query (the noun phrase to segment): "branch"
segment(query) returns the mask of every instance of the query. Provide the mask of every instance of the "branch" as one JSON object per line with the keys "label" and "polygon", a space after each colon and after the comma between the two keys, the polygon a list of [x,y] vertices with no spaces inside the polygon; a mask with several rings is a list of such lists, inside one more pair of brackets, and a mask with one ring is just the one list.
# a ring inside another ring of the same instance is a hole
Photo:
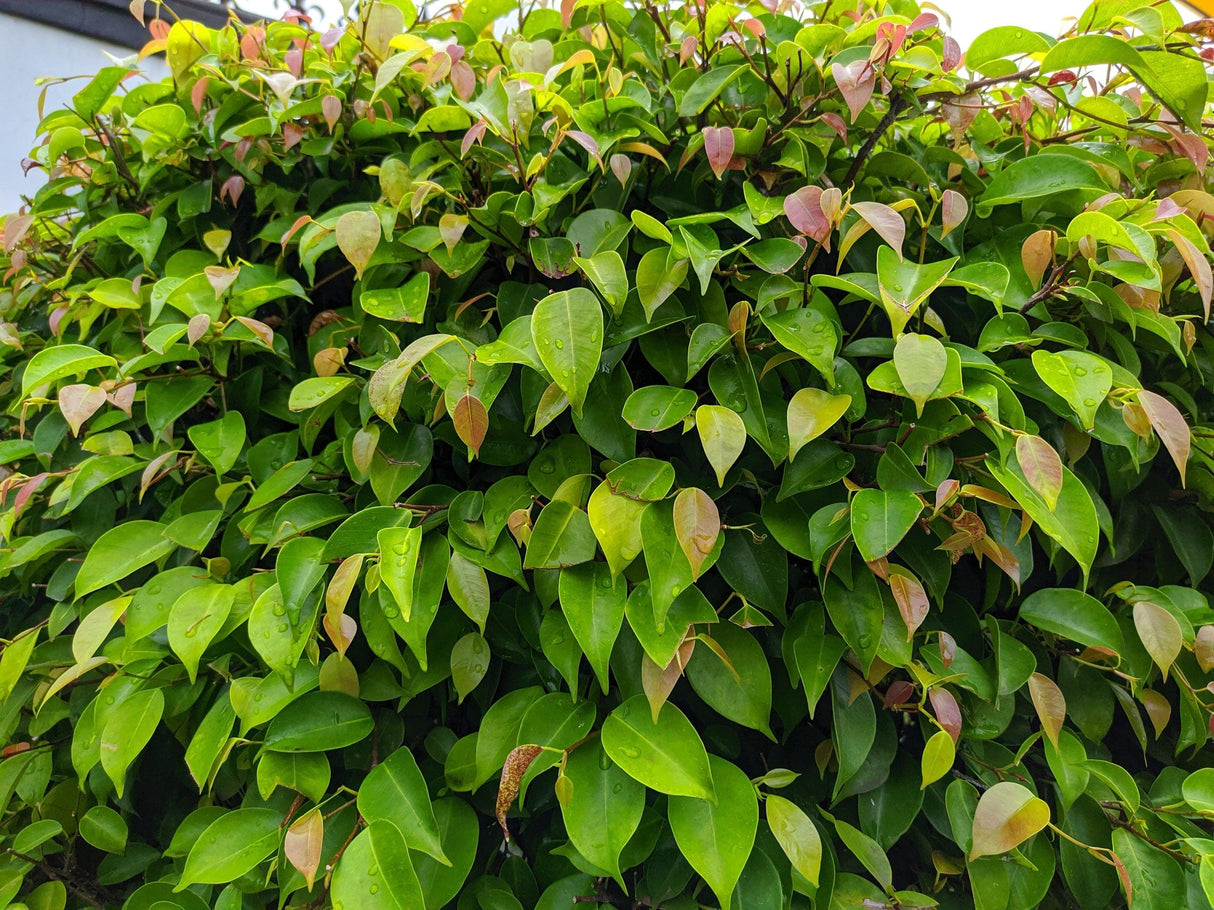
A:
{"label": "branch", "polygon": [[902,111],[909,107],[909,103],[903,95],[898,94],[891,96],[888,110],[884,116],[862,146],[843,180],[844,184],[854,185],[857,176],[883,134],[894,122]]}

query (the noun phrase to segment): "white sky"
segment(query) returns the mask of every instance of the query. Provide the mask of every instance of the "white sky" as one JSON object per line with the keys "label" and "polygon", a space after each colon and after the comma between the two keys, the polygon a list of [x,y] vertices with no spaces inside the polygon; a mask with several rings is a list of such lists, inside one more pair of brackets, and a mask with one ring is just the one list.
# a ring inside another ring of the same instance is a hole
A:
{"label": "white sky", "polygon": [[[951,33],[965,47],[979,34],[989,28],[1001,25],[1018,25],[1055,35],[1065,30],[1064,19],[1077,17],[1089,4],[1090,0],[1015,0],[1005,3],[994,0],[936,0],[937,5],[953,19]],[[259,15],[281,14],[283,4],[271,0],[237,0],[237,5],[246,11]],[[322,23],[332,22],[340,15],[342,8],[341,0],[306,0],[308,6],[321,12]]]}

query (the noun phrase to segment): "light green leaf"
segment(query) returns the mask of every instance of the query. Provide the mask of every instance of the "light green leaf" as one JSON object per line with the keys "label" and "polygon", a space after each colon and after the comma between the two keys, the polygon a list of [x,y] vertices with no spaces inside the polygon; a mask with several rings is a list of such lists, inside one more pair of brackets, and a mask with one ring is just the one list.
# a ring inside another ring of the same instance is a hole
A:
{"label": "light green leaf", "polygon": [[154,521],[136,520],[122,523],[104,532],[87,552],[75,580],[76,597],[81,597],[120,580],[173,551],[177,546],[164,536],[164,525]]}
{"label": "light green leaf", "polygon": [[280,811],[268,808],[240,808],[226,812],[209,825],[201,834],[190,850],[181,879],[174,890],[181,891],[193,884],[221,884],[233,881],[253,869],[277,849],[282,832],[280,827],[284,819]]}
{"label": "light green leaf", "polygon": [[403,746],[375,766],[358,788],[358,811],[369,822],[380,820],[389,821],[398,827],[411,849],[419,850],[445,865],[451,865],[442,846],[439,826],[424,777],[411,751]]}
{"label": "light green leaf", "polygon": [[655,723],[644,695],[635,695],[616,708],[604,722],[601,737],[606,754],[630,776],[651,789],[674,796],[684,796],[711,801],[716,799],[708,756],[701,739],[685,715],[673,703],[663,706]]}
{"label": "light green leaf", "polygon": [[703,405],[696,409],[696,425],[706,456],[716,475],[718,486],[724,486],[725,476],[744,449],[747,437],[746,425],[736,411],[719,405]]}
{"label": "light green leaf", "polygon": [[427,905],[405,838],[397,826],[388,820],[379,819],[372,822],[350,842],[333,872],[331,893],[334,907],[346,910],[399,910],[403,908],[421,908]]}
{"label": "light green leaf", "polygon": [[792,461],[803,446],[820,436],[834,425],[846,413],[853,399],[847,394],[835,395],[816,388],[805,388],[794,393],[788,403],[787,416],[789,439],[789,460]]}
{"label": "light green leaf", "polygon": [[591,741],[573,750],[569,755],[564,770],[564,775],[572,786],[570,798],[561,801],[561,812],[570,840],[581,855],[621,883],[620,855],[640,824],[645,805],[645,787],[607,757],[600,742]]}
{"label": "light green leaf", "polygon": [[22,398],[26,397],[34,390],[68,376],[80,375],[90,370],[116,365],[115,359],[90,347],[76,344],[65,344],[45,348],[34,355],[25,367],[22,377]]}
{"label": "light green leaf", "polygon": [[120,799],[124,793],[126,772],[150,740],[160,722],[164,709],[164,697],[161,689],[148,689],[134,693],[106,712],[106,720],[101,734],[100,753],[102,767],[113,782]]}
{"label": "light green leaf", "polygon": [[822,858],[822,846],[819,831],[807,814],[795,804],[782,796],[768,793],[764,802],[767,820],[773,835],[797,872],[813,885],[818,887]]}
{"label": "light green leaf", "polygon": [[905,332],[898,340],[895,346],[893,360],[900,380],[908,395],[915,404],[918,416],[922,417],[924,406],[944,377],[948,361],[946,349],[940,341],[932,336]]}
{"label": "light green leaf", "polygon": [[597,369],[602,350],[603,328],[603,315],[601,306],[592,292],[582,287],[550,295],[537,304],[531,318],[532,336],[540,359],[556,383],[567,396],[575,413],[580,416],[591,381]]}
{"label": "light green leaf", "polygon": [[923,503],[916,494],[903,490],[888,491],[865,488],[854,495],[851,506],[851,527],[857,548],[865,560],[870,562],[889,554],[913,527],[923,508]]}
{"label": "light green leaf", "polygon": [[174,603],[168,621],[168,644],[183,662],[192,683],[196,677],[199,663],[205,651],[223,627],[235,601],[236,590],[231,585],[217,584],[208,584],[186,590]]}

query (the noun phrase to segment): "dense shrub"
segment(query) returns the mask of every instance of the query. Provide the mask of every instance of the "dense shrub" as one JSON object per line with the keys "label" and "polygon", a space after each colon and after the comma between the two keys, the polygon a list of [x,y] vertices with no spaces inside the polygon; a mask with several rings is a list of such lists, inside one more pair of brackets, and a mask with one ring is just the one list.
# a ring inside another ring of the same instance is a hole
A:
{"label": "dense shrub", "polygon": [[158,12],[145,53],[166,52],[172,79],[148,83],[117,64],[44,119],[35,159],[48,181],[3,227],[0,584],[7,644],[0,659],[0,896],[36,907],[570,908],[576,901],[630,907],[1201,907],[1214,895],[1214,770],[1210,770],[1214,617],[1203,590],[1214,559],[1211,292],[1206,56],[1212,23],[1183,27],[1170,5],[1098,2],[1061,41],[1017,28],[993,29],[962,54],[936,17],[906,0],[741,6],[565,1],[555,10],[487,0],[422,21],[408,0],[379,0],[348,26],[319,34],[300,21],[209,30]]}

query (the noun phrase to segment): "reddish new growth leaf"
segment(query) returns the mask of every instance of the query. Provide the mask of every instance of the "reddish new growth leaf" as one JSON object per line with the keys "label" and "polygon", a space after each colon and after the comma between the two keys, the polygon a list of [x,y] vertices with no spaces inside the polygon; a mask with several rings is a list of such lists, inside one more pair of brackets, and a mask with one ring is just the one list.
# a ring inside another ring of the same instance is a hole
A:
{"label": "reddish new growth leaf", "polygon": [[854,61],[846,66],[837,63],[832,65],[831,73],[848,107],[851,121],[853,124],[871,99],[875,86],[876,73],[870,61],[862,59]]}
{"label": "reddish new growth leaf", "polygon": [[821,244],[829,251],[829,236],[832,226],[822,208],[823,189],[816,186],[808,186],[800,189],[785,198],[783,207],[786,215],[795,229]]}
{"label": "reddish new growth leaf", "polygon": [[452,416],[454,427],[458,436],[468,447],[472,456],[479,455],[479,450],[488,431],[489,421],[488,413],[483,402],[472,394],[470,390],[464,393],[457,402]]}
{"label": "reddish new growth leaf", "polygon": [[935,717],[941,728],[948,732],[955,742],[959,742],[962,728],[962,717],[959,705],[955,697],[946,689],[942,687],[935,687],[929,691],[928,696]]}
{"label": "reddish new growth leaf", "polygon": [[928,614],[930,606],[927,595],[921,583],[912,575],[903,571],[889,575],[890,588],[907,629],[907,641],[912,640],[915,631],[922,623]]}
{"label": "reddish new growth leaf", "polygon": [[1182,488],[1185,484],[1187,464],[1191,449],[1191,439],[1189,427],[1180,411],[1169,399],[1145,389],[1138,391],[1138,400],[1152,426],[1175,463],[1179,472]]}
{"label": "reddish new growth leaf", "polygon": [[1058,737],[1066,716],[1066,700],[1061,690],[1054,681],[1039,673],[1033,673],[1028,680],[1030,698],[1041,722],[1043,731],[1054,747],[1058,748]]}
{"label": "reddish new growth leaf", "polygon": [[510,834],[506,821],[507,813],[517,797],[523,777],[531,764],[544,750],[541,746],[530,744],[517,746],[509,753],[502,770],[496,804],[496,817],[506,840],[510,841]]}
{"label": "reddish new growth leaf", "polygon": [[733,154],[735,143],[733,131],[728,127],[706,127],[703,131],[704,137],[704,147],[711,169],[719,180],[728,167]]}

